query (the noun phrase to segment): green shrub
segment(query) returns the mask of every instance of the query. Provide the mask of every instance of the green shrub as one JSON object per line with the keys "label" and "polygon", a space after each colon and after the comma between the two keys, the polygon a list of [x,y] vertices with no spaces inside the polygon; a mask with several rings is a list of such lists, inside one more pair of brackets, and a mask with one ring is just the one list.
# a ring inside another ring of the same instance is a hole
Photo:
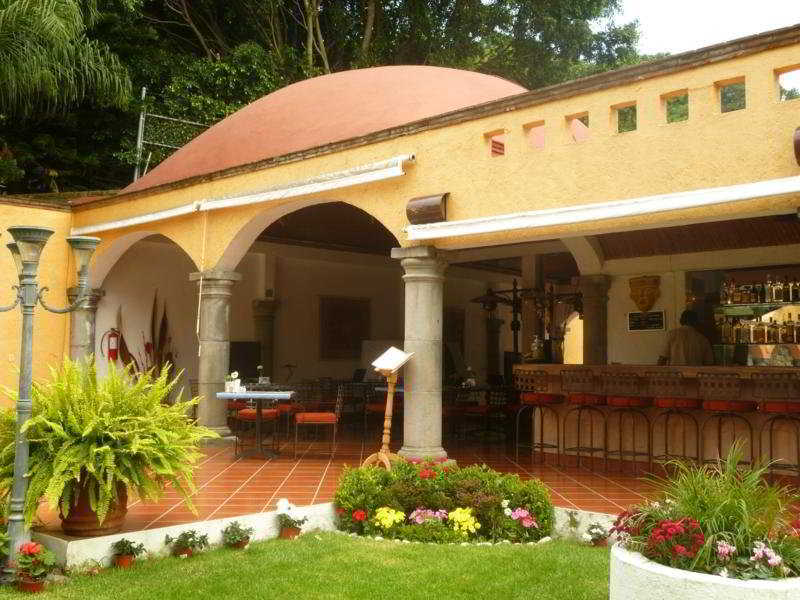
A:
{"label": "green shrub", "polygon": [[766,464],[743,465],[741,447],[738,443],[733,445],[725,460],[702,466],[679,462],[670,463],[672,474],[667,478],[655,480],[661,491],[659,500],[637,506],[619,516],[613,530],[621,535],[626,546],[664,564],[696,571],[722,574],[743,579],[800,576],[800,523],[793,521],[793,492],[788,488],[768,483]]}
{"label": "green shrub", "polygon": [[[98,380],[93,361],[65,361],[59,370],[51,370],[52,378],[50,382],[35,382],[32,389],[33,417],[24,425],[30,444],[29,474],[30,480],[24,508],[26,523],[31,525],[41,499],[66,516],[77,498],[81,485],[88,485],[91,507],[103,521],[122,484],[143,500],[158,500],[168,483],[191,505],[194,463],[201,457],[198,444],[205,438],[216,437],[215,433],[192,422],[185,413],[197,400],[169,405],[165,402],[177,380],[169,380],[169,364],[158,374],[148,372],[133,376],[128,369],[120,369],[110,362],[108,376]],[[10,409],[0,416],[0,499],[5,501],[7,511],[13,476],[15,414]]]}
{"label": "green shrub", "polygon": [[335,499],[340,527],[344,530],[361,534],[375,534],[419,541],[464,541],[464,536],[453,531],[452,525],[442,521],[428,520],[423,523],[409,522],[384,531],[374,520],[377,508],[386,507],[403,512],[408,520],[416,509],[452,511],[458,508],[470,508],[481,527],[474,535],[479,539],[522,541],[534,541],[551,534],[554,518],[553,508],[547,488],[537,480],[522,481],[517,475],[499,473],[484,466],[474,465],[462,468],[447,463],[397,461],[390,472],[377,467],[348,468],[342,473]]}

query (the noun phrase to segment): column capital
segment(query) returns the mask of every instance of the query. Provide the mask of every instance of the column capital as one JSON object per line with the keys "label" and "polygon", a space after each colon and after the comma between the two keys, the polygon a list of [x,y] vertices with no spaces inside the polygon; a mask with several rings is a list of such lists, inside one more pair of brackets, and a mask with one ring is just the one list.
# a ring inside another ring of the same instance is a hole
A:
{"label": "column capital", "polygon": [[603,274],[596,274],[594,275],[582,275],[578,277],[578,286],[584,298],[591,297],[603,297],[607,296],[611,283],[611,276]]}
{"label": "column capital", "polygon": [[[87,296],[81,303],[78,310],[85,310],[96,311],[99,302],[105,294],[105,290],[98,288],[90,288]],[[70,304],[71,304],[79,297],[80,288],[76,286],[67,288],[67,297]]]}
{"label": "column capital", "polygon": [[415,246],[406,248],[392,248],[391,257],[400,261],[405,273],[403,279],[407,282],[411,280],[420,281],[439,281],[444,279],[444,273],[448,265],[442,253],[433,246]]}
{"label": "column capital", "polygon": [[211,269],[201,272],[193,272],[189,274],[189,281],[200,281],[201,279],[205,282],[214,283],[227,281],[233,283],[240,281],[242,279],[242,275],[234,271],[227,271]]}

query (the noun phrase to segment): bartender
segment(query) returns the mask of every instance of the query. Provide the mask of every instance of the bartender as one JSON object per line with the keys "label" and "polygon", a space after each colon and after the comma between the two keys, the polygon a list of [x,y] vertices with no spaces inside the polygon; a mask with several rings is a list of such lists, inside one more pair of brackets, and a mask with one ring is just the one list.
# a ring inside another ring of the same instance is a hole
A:
{"label": "bartender", "polygon": [[658,360],[658,365],[683,366],[693,366],[714,365],[714,358],[711,343],[697,328],[699,320],[697,313],[691,310],[684,310],[680,318],[680,327],[674,329],[669,332],[665,345]]}

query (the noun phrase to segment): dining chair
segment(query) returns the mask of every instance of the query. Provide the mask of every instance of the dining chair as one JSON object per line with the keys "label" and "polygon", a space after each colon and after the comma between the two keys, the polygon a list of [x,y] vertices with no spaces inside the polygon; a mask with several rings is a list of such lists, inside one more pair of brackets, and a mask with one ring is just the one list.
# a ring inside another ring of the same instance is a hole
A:
{"label": "dining chair", "polygon": [[343,385],[339,385],[334,406],[332,411],[303,411],[295,413],[294,418],[295,432],[293,449],[295,459],[297,455],[297,449],[298,435],[300,426],[325,426],[329,425],[333,428],[331,444],[331,454],[335,449],[337,430],[340,419],[345,390]]}

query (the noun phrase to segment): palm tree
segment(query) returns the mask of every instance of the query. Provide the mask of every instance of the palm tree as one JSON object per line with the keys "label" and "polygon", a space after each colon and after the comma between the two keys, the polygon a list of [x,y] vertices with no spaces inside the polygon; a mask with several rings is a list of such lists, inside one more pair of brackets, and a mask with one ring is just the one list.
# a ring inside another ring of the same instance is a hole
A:
{"label": "palm tree", "polygon": [[36,113],[52,114],[63,111],[71,105],[89,99],[105,105],[122,106],[129,98],[130,84],[126,69],[104,44],[86,38],[86,31],[98,18],[96,0],[0,0],[0,115],[23,117]]}

